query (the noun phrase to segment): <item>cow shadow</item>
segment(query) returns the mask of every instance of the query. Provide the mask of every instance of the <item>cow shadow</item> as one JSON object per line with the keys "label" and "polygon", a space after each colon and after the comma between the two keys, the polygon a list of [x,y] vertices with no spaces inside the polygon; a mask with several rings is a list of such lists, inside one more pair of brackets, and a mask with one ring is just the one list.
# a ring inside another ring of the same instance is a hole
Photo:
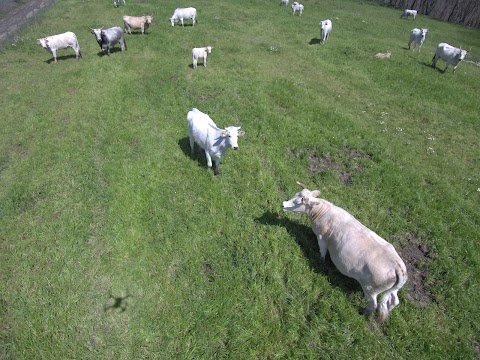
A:
{"label": "cow shadow", "polygon": [[[74,54],[69,54],[71,55],[67,55],[57,56],[57,62],[73,58],[74,59],[76,59],[76,55]],[[54,62],[54,58],[52,57],[51,59],[44,61],[48,64]]]}
{"label": "cow shadow", "polygon": [[[116,46],[114,47],[110,47],[110,55],[118,52],[122,52],[121,48],[120,46]],[[97,54],[100,57],[104,56],[108,57],[107,52],[104,53],[104,52],[100,50]]]}
{"label": "cow shadow", "polygon": [[297,243],[306,258],[311,269],[318,274],[322,274],[327,277],[330,284],[335,287],[348,294],[362,291],[361,287],[357,281],[342,274],[338,271],[327,253],[325,262],[322,262],[316,237],[311,228],[311,227],[300,224],[276,213],[267,210],[262,216],[255,219],[258,223],[269,226],[279,226],[284,227]]}
{"label": "cow shadow", "polygon": [[192,155],[191,153],[189,137],[184,137],[178,141],[178,145],[185,155],[186,156],[192,159],[197,161],[199,166],[202,167],[207,167],[205,155],[204,156],[204,151],[197,146],[199,145],[194,144],[194,154]]}
{"label": "cow shadow", "polygon": [[309,41],[309,45],[321,44],[321,39],[317,38],[313,38]]}

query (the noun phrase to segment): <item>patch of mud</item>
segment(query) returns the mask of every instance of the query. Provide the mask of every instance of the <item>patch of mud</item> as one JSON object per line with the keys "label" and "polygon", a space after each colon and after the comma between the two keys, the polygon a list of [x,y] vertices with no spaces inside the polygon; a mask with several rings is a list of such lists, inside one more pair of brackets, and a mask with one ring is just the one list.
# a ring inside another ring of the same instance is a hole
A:
{"label": "patch of mud", "polygon": [[430,292],[429,288],[432,286],[432,280],[429,276],[428,263],[436,257],[429,251],[425,245],[419,243],[416,235],[411,233],[393,235],[391,240],[395,240],[401,243],[397,250],[400,256],[405,263],[408,273],[408,280],[405,286],[408,291],[406,298],[416,306],[419,307],[427,307],[435,298],[434,294]]}
{"label": "patch of mud", "polygon": [[352,186],[354,183],[354,174],[364,171],[364,166],[361,162],[371,161],[372,157],[368,154],[359,150],[347,147],[343,147],[338,149],[335,153],[327,152],[320,155],[315,151],[309,151],[303,150],[295,151],[289,148],[287,150],[288,154],[296,158],[303,158],[307,157],[309,164],[308,169],[311,174],[317,174],[332,171],[341,182],[347,186]]}

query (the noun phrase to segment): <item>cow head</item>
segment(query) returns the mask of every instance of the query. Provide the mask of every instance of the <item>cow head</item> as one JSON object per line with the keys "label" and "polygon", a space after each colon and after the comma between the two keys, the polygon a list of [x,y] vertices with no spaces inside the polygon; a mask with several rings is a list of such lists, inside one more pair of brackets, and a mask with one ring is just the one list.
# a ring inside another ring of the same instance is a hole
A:
{"label": "cow head", "polygon": [[97,43],[101,44],[102,42],[102,33],[103,27],[99,28],[90,28],[91,32],[95,36]]}
{"label": "cow head", "polygon": [[171,21],[171,25],[173,26],[176,24],[174,23],[178,21],[178,19],[175,15],[173,16],[169,19]]}
{"label": "cow head", "polygon": [[316,201],[315,199],[320,195],[320,191],[316,190],[312,191],[308,190],[303,184],[297,181],[297,184],[303,188],[301,192],[296,193],[293,198],[282,203],[282,207],[284,211],[289,211],[296,212],[305,213],[310,206]]}
{"label": "cow head", "polygon": [[209,53],[210,54],[212,50],[212,47],[211,46],[207,46],[206,49],[207,49],[207,53]]}
{"label": "cow head", "polygon": [[465,58],[469,53],[467,50],[462,50],[460,46],[460,51],[458,55],[457,54],[458,58],[459,63],[460,62],[464,60]]}
{"label": "cow head", "polygon": [[238,127],[230,126],[223,129],[221,131],[221,137],[226,139],[228,147],[230,147],[235,150],[238,150],[239,146],[238,145],[238,137],[240,136],[244,136],[245,132],[239,129],[242,127]]}
{"label": "cow head", "polygon": [[40,38],[42,39],[38,39],[37,38],[36,43],[40,45],[44,48],[47,48],[48,44],[48,42],[47,38]]}
{"label": "cow head", "polygon": [[145,16],[143,17],[146,24],[151,24],[153,20],[153,16],[147,15],[149,16]]}

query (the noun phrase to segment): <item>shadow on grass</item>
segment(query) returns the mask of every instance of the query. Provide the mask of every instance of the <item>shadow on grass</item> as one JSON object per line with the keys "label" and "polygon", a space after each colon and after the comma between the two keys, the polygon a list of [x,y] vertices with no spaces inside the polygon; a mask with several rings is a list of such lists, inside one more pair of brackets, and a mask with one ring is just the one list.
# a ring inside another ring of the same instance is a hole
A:
{"label": "shadow on grass", "polygon": [[[122,52],[120,45],[115,47],[110,47],[110,54],[113,54],[118,52]],[[107,52],[103,53],[103,51],[100,51],[96,54],[100,57],[104,56],[108,57]]]}
{"label": "shadow on grass", "polygon": [[181,149],[186,156],[194,160],[197,160],[199,166],[202,167],[206,168],[206,160],[204,155],[204,151],[195,144],[194,147],[194,152],[193,156],[191,153],[190,146],[189,137],[184,137],[178,141],[178,144]]}
{"label": "shadow on grass", "polygon": [[[73,58],[74,59],[76,59],[76,55],[74,54],[69,54],[71,55],[67,55],[57,56],[57,62]],[[44,61],[48,64],[54,62],[54,58],[52,57],[51,59]]]}
{"label": "shadow on grass", "polygon": [[128,304],[126,301],[126,299],[132,296],[132,295],[127,292],[127,295],[123,296],[114,296],[110,291],[108,300],[107,304],[104,305],[104,312],[110,311],[115,311],[120,310],[120,312],[125,312],[127,309]]}
{"label": "shadow on grass", "polygon": [[321,40],[317,38],[312,38],[309,43],[309,45],[321,44]]}
{"label": "shadow on grass", "polygon": [[331,285],[338,288],[346,293],[358,292],[362,290],[359,284],[356,280],[345,276],[338,271],[328,255],[324,263],[321,262],[319,249],[316,237],[311,228],[293,221],[284,216],[269,211],[254,220],[264,225],[283,226],[295,240],[303,252],[309,263],[312,270],[327,277]]}

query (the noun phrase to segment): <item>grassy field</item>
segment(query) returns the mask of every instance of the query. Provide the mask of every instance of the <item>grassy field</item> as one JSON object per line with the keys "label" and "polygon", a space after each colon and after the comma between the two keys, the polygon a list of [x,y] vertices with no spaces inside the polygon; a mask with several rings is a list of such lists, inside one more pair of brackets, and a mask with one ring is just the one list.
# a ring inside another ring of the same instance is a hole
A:
{"label": "grassy field", "polygon": [[[304,0],[305,13],[299,18],[273,0],[204,0],[181,5],[176,1],[127,0],[127,5],[115,9],[110,1],[63,0],[37,17],[0,56],[0,359],[59,359],[222,358],[245,359],[296,358],[327,359],[474,359],[480,356],[479,294],[480,262],[480,179],[479,120],[480,68],[463,62],[454,74],[429,67],[437,44],[442,41],[471,50],[468,60],[480,61],[480,32],[420,16],[414,21],[399,18],[402,11],[363,1]],[[365,303],[359,284],[339,273],[329,259],[321,264],[316,240],[307,217],[282,212],[280,205],[298,190],[295,179],[321,191],[324,198],[344,208],[395,246],[409,268],[409,281],[400,294],[400,305],[384,325],[357,313]],[[219,126],[241,126],[247,135],[239,140],[240,151],[228,151],[216,176],[206,168],[205,156],[197,149],[193,158],[189,152],[186,114],[193,106],[209,114]],[[145,35],[125,35],[129,51],[103,56],[88,27],[120,26],[124,15],[154,14],[154,24]],[[58,64],[50,63],[51,57],[34,39],[67,31],[76,32],[84,58],[77,62],[71,49],[58,51]],[[171,27],[168,20],[177,5],[198,7],[198,26]],[[191,47],[213,45],[207,68],[191,69]],[[421,52],[407,50],[409,31],[416,26],[430,29]],[[325,45],[319,44],[319,20],[332,18],[333,30]],[[393,51],[391,59],[374,59],[375,52]]]}

